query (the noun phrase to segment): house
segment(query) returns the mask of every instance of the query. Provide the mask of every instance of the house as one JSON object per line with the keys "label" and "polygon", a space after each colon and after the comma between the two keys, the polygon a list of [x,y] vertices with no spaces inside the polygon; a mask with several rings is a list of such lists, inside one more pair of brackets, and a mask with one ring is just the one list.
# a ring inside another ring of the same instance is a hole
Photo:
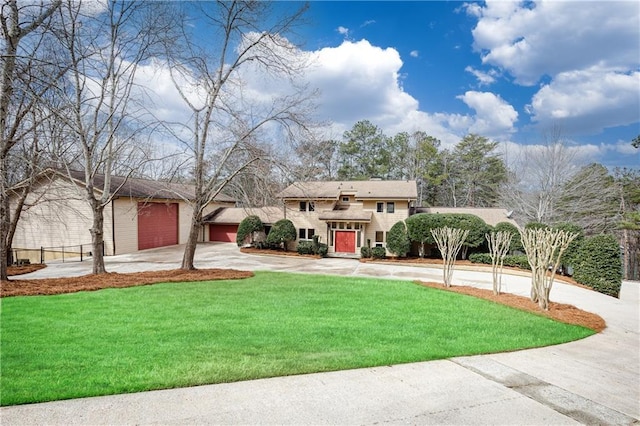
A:
{"label": "house", "polygon": [[209,223],[212,241],[235,241],[235,232],[240,221],[248,214],[257,214],[265,224],[269,225],[280,219],[286,218],[292,221],[298,233],[297,242],[313,239],[314,235],[319,235],[320,242],[328,244],[329,254],[340,255],[359,255],[361,246],[368,245],[386,247],[386,234],[393,224],[408,217],[417,199],[417,187],[415,181],[392,181],[371,180],[367,181],[339,181],[295,182],[277,195],[284,202],[278,213],[273,207],[247,210],[241,209],[227,209],[208,216],[205,221]]}
{"label": "house", "polygon": [[[192,213],[188,200],[194,197],[194,187],[190,185],[114,176],[109,184],[113,198],[104,208],[104,242],[106,255],[129,253],[145,249],[185,243],[188,237]],[[27,198],[26,208],[21,215],[13,241],[13,248],[37,249],[41,247],[50,248],[89,246],[91,242],[92,211],[86,199],[86,190],[84,184],[84,172],[47,170],[39,176]],[[236,201],[225,195],[220,195],[205,209],[205,214],[221,207],[233,207]],[[95,188],[102,188],[104,183],[104,175],[96,175]],[[208,226],[202,226],[201,241],[208,241]],[[95,193],[99,198],[101,190],[95,189]]]}

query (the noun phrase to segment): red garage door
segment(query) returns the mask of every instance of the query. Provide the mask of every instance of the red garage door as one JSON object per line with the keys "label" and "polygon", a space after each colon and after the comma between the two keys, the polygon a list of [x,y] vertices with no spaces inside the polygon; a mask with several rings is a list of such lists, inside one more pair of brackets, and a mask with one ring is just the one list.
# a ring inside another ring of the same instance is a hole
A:
{"label": "red garage door", "polygon": [[144,203],[140,202],[138,205],[138,249],[141,250],[178,244],[178,203],[169,204],[165,203]]}
{"label": "red garage door", "polygon": [[236,238],[238,227],[238,225],[228,225],[210,224],[210,241],[227,242],[236,242]]}

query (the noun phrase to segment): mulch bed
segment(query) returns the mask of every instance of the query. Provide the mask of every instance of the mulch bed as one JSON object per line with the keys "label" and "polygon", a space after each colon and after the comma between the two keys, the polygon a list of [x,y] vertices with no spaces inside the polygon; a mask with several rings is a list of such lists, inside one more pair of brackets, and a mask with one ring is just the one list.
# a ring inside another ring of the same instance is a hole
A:
{"label": "mulch bed", "polygon": [[46,264],[28,264],[30,265],[14,266],[9,266],[7,270],[8,276],[12,276],[25,274],[37,271],[46,267]]}
{"label": "mulch bed", "polygon": [[542,311],[539,307],[537,303],[532,302],[530,298],[506,293],[494,295],[492,290],[481,289],[468,286],[457,286],[453,285],[447,288],[441,283],[416,281],[415,283],[428,287],[469,295],[498,303],[535,314],[543,316],[565,323],[583,326],[599,333],[606,328],[606,324],[603,318],[595,314],[584,311],[572,305],[550,302],[548,311]]}
{"label": "mulch bed", "polygon": [[188,270],[174,269],[176,270],[154,271],[135,273],[111,273],[96,275],[88,275],[77,277],[25,280],[13,280],[0,282],[0,297],[40,295],[49,295],[87,291],[93,291],[108,288],[120,288],[154,284],[157,283],[241,279],[254,276],[253,272],[228,269],[203,269],[187,271]]}

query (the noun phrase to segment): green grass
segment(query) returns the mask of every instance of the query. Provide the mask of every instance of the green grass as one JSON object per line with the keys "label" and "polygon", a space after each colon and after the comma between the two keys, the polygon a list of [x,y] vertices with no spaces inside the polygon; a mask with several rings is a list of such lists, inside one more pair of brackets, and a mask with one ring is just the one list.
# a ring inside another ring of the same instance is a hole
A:
{"label": "green grass", "polygon": [[423,287],[406,281],[258,272],[255,277],[243,280],[166,284],[60,295],[4,298],[1,302],[0,404],[7,405],[251,379],[276,376],[412,362],[519,349],[567,342],[593,334],[592,330],[564,324],[475,298]]}

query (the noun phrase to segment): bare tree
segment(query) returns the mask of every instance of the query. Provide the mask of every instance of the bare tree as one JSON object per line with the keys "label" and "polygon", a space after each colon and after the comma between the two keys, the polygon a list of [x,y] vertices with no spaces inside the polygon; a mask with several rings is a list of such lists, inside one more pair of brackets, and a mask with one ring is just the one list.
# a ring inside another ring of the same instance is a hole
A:
{"label": "bare tree", "polygon": [[532,221],[547,223],[557,219],[557,209],[559,201],[564,196],[565,184],[578,172],[578,164],[577,151],[568,147],[562,138],[559,129],[554,129],[548,134],[544,134],[544,144],[527,147],[524,155],[516,164],[512,166],[508,181],[504,188],[503,201],[506,205],[513,206],[518,216],[524,218],[525,222]]}
{"label": "bare tree", "polygon": [[469,233],[469,231],[456,228],[443,227],[431,230],[431,233],[441,253],[443,260],[443,277],[445,287],[450,287],[456,258],[465,240]]}
{"label": "bare tree", "polygon": [[[142,90],[136,83],[136,74],[141,63],[157,52],[153,49],[161,44],[173,26],[168,15],[159,4],[113,0],[98,4],[87,4],[73,0],[67,0],[58,15],[65,31],[60,31],[60,40],[65,60],[69,62],[69,73],[58,93],[66,102],[65,108],[54,108],[57,119],[61,121],[71,130],[84,175],[85,198],[93,213],[92,229],[93,274],[106,273],[104,262],[104,209],[111,201],[118,188],[112,188],[111,176],[119,166],[122,175],[128,177],[136,168],[135,164],[119,165],[119,160],[135,158],[136,146],[133,142],[148,128],[149,123],[144,120],[146,112],[142,96]],[[104,180],[96,186],[96,175],[104,175]]]}
{"label": "bare tree", "polygon": [[22,139],[25,131],[29,132],[29,126],[24,126],[30,112],[41,94],[49,88],[50,81],[45,79],[36,81],[28,79],[41,64],[35,62],[39,56],[37,52],[42,46],[40,37],[29,43],[24,42],[32,35],[40,35],[46,32],[52,15],[60,7],[61,1],[42,2],[27,2],[19,5],[17,0],[5,0],[1,6],[0,27],[2,34],[2,61],[0,67],[0,280],[7,280],[8,237],[10,232],[11,213],[9,203],[9,155],[12,148]]}
{"label": "bare tree", "polygon": [[499,231],[497,232],[492,232],[489,234],[485,234],[492,262],[493,293],[497,295],[501,293],[502,274],[505,257],[509,251],[510,246],[513,235],[512,233],[505,231]]}
{"label": "bare tree", "polygon": [[531,300],[537,303],[542,310],[548,310],[549,302],[549,296],[554,280],[556,272],[560,264],[563,253],[569,245],[578,235],[577,233],[570,233],[560,230],[548,228],[540,228],[536,229],[526,229],[521,232],[521,238],[532,272],[532,277]]}
{"label": "bare tree", "polygon": [[[268,140],[275,144],[285,142],[308,130],[311,93],[295,82],[307,65],[306,57],[285,37],[300,20],[306,6],[282,17],[274,14],[269,3],[257,1],[198,3],[200,20],[197,25],[207,34],[206,46],[198,45],[188,33],[188,26],[184,25],[185,37],[181,56],[170,59],[169,67],[175,86],[191,115],[189,124],[175,131],[191,156],[195,189],[194,199],[188,200],[193,210],[189,234],[182,261],[182,269],[194,269],[195,250],[204,210],[242,170],[261,159],[264,151],[256,148],[254,141]],[[259,74],[265,80],[282,89],[281,94],[273,93],[265,101],[263,93],[252,88],[248,76]],[[245,160],[232,169],[227,166],[238,153],[245,155]]]}

